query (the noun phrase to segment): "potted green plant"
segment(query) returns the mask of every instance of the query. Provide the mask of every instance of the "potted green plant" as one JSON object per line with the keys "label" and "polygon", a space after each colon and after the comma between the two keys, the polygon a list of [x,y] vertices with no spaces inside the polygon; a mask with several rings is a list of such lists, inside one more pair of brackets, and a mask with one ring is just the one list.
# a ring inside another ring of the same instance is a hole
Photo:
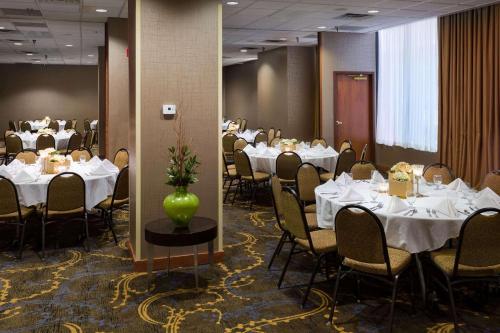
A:
{"label": "potted green plant", "polygon": [[168,149],[170,157],[169,167],[167,169],[167,179],[166,184],[174,187],[175,191],[167,196],[163,202],[163,207],[166,214],[178,227],[186,227],[196,212],[199,206],[199,199],[195,194],[188,192],[188,186],[198,181],[197,176],[197,169],[200,164],[196,155],[192,153],[185,141],[183,128],[181,119],[177,120],[175,129],[177,141],[175,146],[172,146]]}

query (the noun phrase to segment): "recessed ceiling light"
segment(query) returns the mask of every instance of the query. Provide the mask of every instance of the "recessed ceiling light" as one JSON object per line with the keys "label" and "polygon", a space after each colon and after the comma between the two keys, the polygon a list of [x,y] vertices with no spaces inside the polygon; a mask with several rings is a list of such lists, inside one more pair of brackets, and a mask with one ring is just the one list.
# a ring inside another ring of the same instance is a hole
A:
{"label": "recessed ceiling light", "polygon": [[228,1],[227,0],[226,5],[233,6],[237,5],[240,3],[236,1]]}
{"label": "recessed ceiling light", "polygon": [[36,60],[33,62],[37,63],[41,63],[41,61],[40,60]]}
{"label": "recessed ceiling light", "polygon": [[67,44],[64,46],[69,47],[73,47],[73,45],[71,44]]}
{"label": "recessed ceiling light", "polygon": [[5,30],[5,27],[1,26],[0,25],[0,30]]}
{"label": "recessed ceiling light", "polygon": [[328,27],[324,26],[318,26],[317,29],[325,29]]}
{"label": "recessed ceiling light", "polygon": [[26,53],[27,56],[32,56],[34,54],[32,53]]}
{"label": "recessed ceiling light", "polygon": [[88,57],[94,57],[94,55],[93,54],[89,54]]}
{"label": "recessed ceiling light", "polygon": [[96,9],[96,12],[103,13],[107,13],[108,11],[108,10],[103,8],[100,8]]}
{"label": "recessed ceiling light", "polygon": [[239,52],[246,53],[249,51],[247,49],[243,48],[239,50],[241,51]]}
{"label": "recessed ceiling light", "polygon": [[374,14],[379,13],[379,10],[369,10],[368,13],[370,14]]}
{"label": "recessed ceiling light", "polygon": [[20,42],[14,42],[14,45],[18,46],[22,46],[23,44]]}
{"label": "recessed ceiling light", "polygon": [[283,37],[278,40],[282,41],[287,41],[287,38]]}

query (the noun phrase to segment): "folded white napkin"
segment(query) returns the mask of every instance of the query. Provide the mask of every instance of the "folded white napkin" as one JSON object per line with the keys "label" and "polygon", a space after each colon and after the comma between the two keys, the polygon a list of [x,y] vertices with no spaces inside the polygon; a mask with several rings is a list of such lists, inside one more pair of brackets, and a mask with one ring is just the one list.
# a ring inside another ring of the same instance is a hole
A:
{"label": "folded white napkin", "polygon": [[479,192],[478,198],[477,199],[475,203],[478,208],[500,208],[500,196],[499,196],[492,190],[488,187],[486,187],[486,188]]}
{"label": "folded white napkin", "polygon": [[325,150],[324,146],[321,144],[319,143],[317,144],[310,149],[317,152],[324,152]]}
{"label": "folded white napkin", "polygon": [[371,181],[373,183],[381,183],[385,181],[384,177],[376,170],[375,170],[372,176]]}
{"label": "folded white napkin", "polygon": [[277,156],[281,153],[281,150],[275,149],[277,148],[268,147],[263,155],[272,157]]}
{"label": "folded white napkin", "polygon": [[95,156],[91,158],[87,163],[88,167],[89,166],[95,167],[101,164],[102,163],[98,156]]}
{"label": "folded white napkin", "polygon": [[338,200],[342,202],[361,201],[363,201],[365,197],[354,189],[350,187],[342,194]]}
{"label": "folded white napkin", "polygon": [[255,149],[252,145],[249,144],[244,147],[243,151],[249,155],[252,155],[257,153],[256,147]]}
{"label": "folded white napkin", "polygon": [[113,164],[113,163],[106,159],[102,161],[102,165],[108,172],[113,173],[119,173],[119,171],[118,167]]}
{"label": "folded white napkin", "polygon": [[352,181],[352,177],[350,177],[347,173],[343,172],[340,176],[336,178],[335,183],[339,184],[340,185],[346,185]]}
{"label": "folded white napkin", "polygon": [[33,182],[37,180],[40,176],[41,175],[33,170],[22,169],[14,176],[13,181],[16,183],[22,183]]}
{"label": "folded white napkin", "polygon": [[5,178],[11,179],[12,177],[12,176],[9,172],[7,166],[3,165],[0,165],[0,176],[7,177]]}
{"label": "folded white napkin", "polygon": [[407,210],[409,206],[405,201],[396,196],[391,196],[388,203],[387,202],[386,211],[389,213],[398,213]]}
{"label": "folded white napkin", "polygon": [[469,188],[462,179],[458,178],[456,179],[447,185],[447,187],[449,190],[453,190],[459,192],[459,191],[468,190]]}
{"label": "folded white napkin", "polygon": [[450,198],[447,198],[439,200],[432,205],[432,208],[445,215],[451,217],[457,217],[457,211],[453,202]]}
{"label": "folded white napkin", "polygon": [[263,142],[259,142],[256,146],[257,149],[262,148],[267,148],[267,144]]}
{"label": "folded white napkin", "polygon": [[100,164],[94,167],[90,170],[89,174],[95,176],[100,176],[109,175],[110,173],[103,164],[104,163],[100,163]]}
{"label": "folded white napkin", "polygon": [[336,155],[338,153],[330,146],[328,146],[324,151],[325,155],[326,154]]}
{"label": "folded white napkin", "polygon": [[15,159],[14,159],[6,166],[7,170],[10,174],[14,174],[15,173],[19,170],[25,167],[19,160]]}
{"label": "folded white napkin", "polygon": [[331,179],[330,178],[327,182],[322,185],[319,186],[319,192],[330,193],[335,193],[340,191],[340,189],[338,185]]}

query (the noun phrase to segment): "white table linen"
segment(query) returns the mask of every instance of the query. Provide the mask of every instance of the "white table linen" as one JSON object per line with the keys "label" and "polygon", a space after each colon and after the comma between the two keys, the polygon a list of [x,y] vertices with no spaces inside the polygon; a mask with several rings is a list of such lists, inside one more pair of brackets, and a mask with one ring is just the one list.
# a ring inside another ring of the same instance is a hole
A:
{"label": "white table linen", "polygon": [[222,123],[222,129],[223,131],[227,131],[228,127],[231,122],[231,120],[228,120]]}
{"label": "white table linen", "polygon": [[[49,123],[45,121],[41,120],[36,120],[34,121],[28,121],[28,122],[30,125],[32,130],[35,130],[44,129],[48,127]],[[66,123],[66,121],[64,120],[57,120],[57,121],[59,125],[59,131],[60,131],[64,130]]]}
{"label": "white table linen", "polygon": [[[74,130],[64,131],[64,130],[52,135],[55,140],[55,149],[60,150],[66,150],[70,137],[76,132]],[[36,133],[31,133],[27,131],[25,132],[19,132],[15,134],[20,137],[22,141],[24,149],[36,149],[36,140],[40,134]]]}
{"label": "white table linen", "polygon": [[93,131],[97,130],[98,120],[94,120],[91,122],[90,123],[91,130],[95,130]]}
{"label": "white table linen", "polygon": [[244,139],[249,143],[253,143],[255,140],[256,135],[260,132],[256,130],[246,129],[245,131],[240,133],[240,132],[235,133],[235,134],[238,138],[242,138]]}
{"label": "white table linen", "polygon": [[[388,194],[379,194],[377,201],[383,203],[383,208],[373,211],[379,218],[384,228],[388,246],[404,249],[411,253],[418,253],[426,251],[436,250],[444,245],[448,239],[458,237],[462,225],[467,215],[460,213],[466,210],[471,211],[469,201],[459,192],[448,190],[444,186],[439,190],[425,184],[420,186],[421,191],[427,197],[417,198],[414,205],[419,211],[412,216],[404,216],[408,209],[401,210],[397,213],[389,213],[388,211],[394,204]],[[319,227],[333,229],[335,217],[340,208],[348,204],[359,204],[369,208],[376,207],[376,203],[371,202],[370,191],[371,183],[363,181],[355,181],[348,186],[340,186],[332,182],[318,186],[315,190],[317,209],[317,218]],[[353,188],[365,198],[361,203],[357,202],[342,202],[338,200],[348,188]],[[450,214],[451,216],[446,215],[442,212],[450,202],[456,207],[457,215]],[[432,209],[437,211],[438,219],[432,213]],[[430,208],[432,217],[428,216],[427,208]],[[500,200],[495,207],[500,208]],[[467,194],[471,200],[472,194]],[[476,200],[471,206],[476,206]]]}

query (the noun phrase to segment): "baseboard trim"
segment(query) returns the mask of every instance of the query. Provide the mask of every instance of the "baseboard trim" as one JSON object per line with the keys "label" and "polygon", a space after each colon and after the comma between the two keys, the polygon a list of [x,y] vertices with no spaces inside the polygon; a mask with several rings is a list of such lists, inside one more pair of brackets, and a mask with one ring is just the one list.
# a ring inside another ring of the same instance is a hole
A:
{"label": "baseboard trim", "polygon": [[[172,256],[170,259],[170,268],[186,267],[190,267],[194,266],[194,256],[191,254],[185,254],[187,255]],[[133,249],[129,241],[127,241],[127,246],[132,256],[133,260],[133,266],[135,272],[147,272],[147,260],[145,259],[137,260]],[[157,257],[153,259],[153,270],[162,270],[167,268],[168,262],[168,257]],[[207,252],[198,253],[198,264],[209,264],[209,257]],[[214,263],[222,262],[224,258],[224,251],[216,251],[214,254]]]}

